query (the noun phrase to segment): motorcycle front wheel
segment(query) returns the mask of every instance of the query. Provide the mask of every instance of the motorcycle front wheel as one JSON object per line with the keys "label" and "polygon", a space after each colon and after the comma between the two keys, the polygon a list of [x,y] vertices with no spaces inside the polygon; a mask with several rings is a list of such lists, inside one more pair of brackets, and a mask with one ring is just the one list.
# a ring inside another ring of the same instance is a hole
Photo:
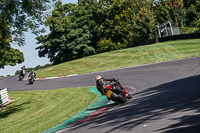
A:
{"label": "motorcycle front wheel", "polygon": [[33,80],[31,80],[33,79],[29,80],[29,84],[33,84]]}
{"label": "motorcycle front wheel", "polygon": [[127,99],[128,98],[126,98],[122,95],[120,94],[122,93],[118,94],[117,94],[113,92],[110,98],[111,98],[115,103],[116,101],[120,103],[125,103]]}

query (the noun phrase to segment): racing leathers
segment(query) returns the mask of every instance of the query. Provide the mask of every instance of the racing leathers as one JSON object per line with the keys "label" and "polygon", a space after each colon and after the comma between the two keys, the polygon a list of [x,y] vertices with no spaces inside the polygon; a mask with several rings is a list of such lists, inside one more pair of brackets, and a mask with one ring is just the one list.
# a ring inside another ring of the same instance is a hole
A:
{"label": "racing leathers", "polygon": [[120,93],[125,94],[126,97],[128,97],[128,95],[126,91],[121,85],[118,81],[118,79],[112,78],[107,78],[109,79],[105,78],[99,78],[101,79],[97,79],[96,82],[96,87],[98,90],[99,91],[100,91],[102,95],[105,95],[104,90],[107,86],[111,86],[113,90],[114,91]]}

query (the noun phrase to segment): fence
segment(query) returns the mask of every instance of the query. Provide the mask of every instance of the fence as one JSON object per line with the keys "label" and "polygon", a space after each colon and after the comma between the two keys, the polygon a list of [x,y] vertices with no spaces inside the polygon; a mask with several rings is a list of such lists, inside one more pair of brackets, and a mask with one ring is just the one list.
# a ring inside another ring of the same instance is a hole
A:
{"label": "fence", "polygon": [[7,88],[3,88],[5,89],[0,89],[0,106],[1,106],[9,102],[10,100],[8,94]]}
{"label": "fence", "polygon": [[176,40],[191,39],[195,39],[200,38],[200,32],[196,32],[198,33],[194,33],[182,34],[177,35],[162,37],[163,38],[158,38],[158,41],[161,42],[169,41]]}

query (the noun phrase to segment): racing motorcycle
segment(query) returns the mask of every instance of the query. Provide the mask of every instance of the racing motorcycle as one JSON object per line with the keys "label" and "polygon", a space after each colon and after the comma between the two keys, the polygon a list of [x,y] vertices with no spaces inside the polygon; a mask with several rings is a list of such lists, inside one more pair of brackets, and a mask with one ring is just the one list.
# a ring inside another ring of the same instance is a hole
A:
{"label": "racing motorcycle", "polygon": [[18,77],[19,77],[19,81],[20,81],[24,78],[25,74],[25,70],[21,70]]}
{"label": "racing motorcycle", "polygon": [[107,96],[108,100],[112,100],[114,102],[124,103],[128,100],[126,99],[131,99],[132,97],[126,90],[122,85],[121,87],[121,85],[118,81],[118,84],[116,86],[108,85],[103,88],[104,94]]}
{"label": "racing motorcycle", "polygon": [[34,74],[30,73],[28,76],[29,84],[33,84],[35,80],[35,78]]}

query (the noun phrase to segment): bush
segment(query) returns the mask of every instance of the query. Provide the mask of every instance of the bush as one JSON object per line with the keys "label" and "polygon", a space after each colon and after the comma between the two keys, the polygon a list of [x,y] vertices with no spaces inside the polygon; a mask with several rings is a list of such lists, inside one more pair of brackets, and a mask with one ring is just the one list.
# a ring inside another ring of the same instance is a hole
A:
{"label": "bush", "polygon": [[191,33],[198,32],[200,30],[199,27],[183,27],[185,28],[181,28],[181,32],[182,34]]}
{"label": "bush", "polygon": [[104,38],[104,40],[103,38],[100,42],[96,43],[98,44],[97,47],[97,51],[98,53],[110,51],[122,49],[126,47],[126,45],[122,44],[118,42],[119,43],[113,43],[110,38],[109,40],[108,40]]}
{"label": "bush", "polygon": [[20,72],[20,70],[17,70],[15,73],[15,75],[18,75]]}

